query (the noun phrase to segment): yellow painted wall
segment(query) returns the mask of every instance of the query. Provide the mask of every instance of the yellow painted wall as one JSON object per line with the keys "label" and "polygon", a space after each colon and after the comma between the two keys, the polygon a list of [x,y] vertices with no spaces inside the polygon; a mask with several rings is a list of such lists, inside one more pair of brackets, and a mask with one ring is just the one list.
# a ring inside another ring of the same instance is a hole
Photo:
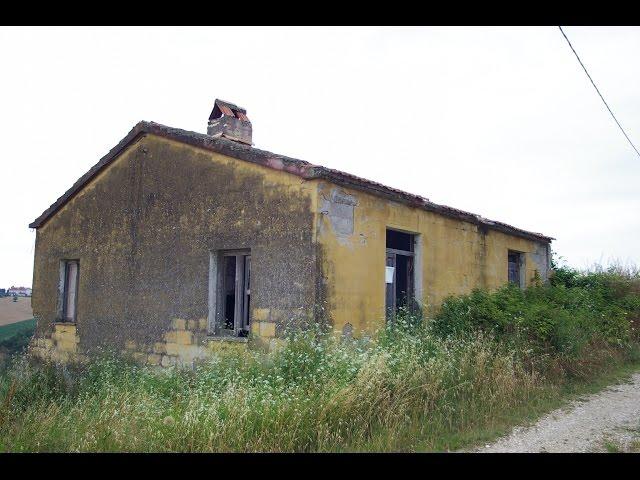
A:
{"label": "yellow painted wall", "polygon": [[[355,190],[319,182],[319,212],[317,224],[317,239],[323,250],[322,268],[327,290],[327,306],[336,330],[341,331],[345,324],[351,323],[355,335],[374,331],[385,324],[385,286],[384,277],[386,246],[386,229],[391,228],[417,234],[416,263],[416,296],[428,309],[438,306],[448,295],[467,293],[478,287],[495,288],[507,282],[507,257],[509,249],[525,253],[525,281],[529,286],[542,257],[546,263],[546,244],[532,241],[491,230],[482,235],[476,225],[377,197]],[[356,203],[353,209],[353,233],[347,234],[337,232],[332,223],[327,207],[323,207],[322,199],[330,199],[335,192],[352,196]],[[546,275],[546,265],[542,273]]]}

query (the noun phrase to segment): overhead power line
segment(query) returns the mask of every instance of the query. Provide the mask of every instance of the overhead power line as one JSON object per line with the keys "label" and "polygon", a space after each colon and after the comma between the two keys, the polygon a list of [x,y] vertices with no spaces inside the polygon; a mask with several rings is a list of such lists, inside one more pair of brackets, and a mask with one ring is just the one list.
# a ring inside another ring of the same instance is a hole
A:
{"label": "overhead power line", "polygon": [[617,119],[593,80],[568,38],[563,30],[561,26],[559,26],[560,31],[566,40],[579,62],[596,91],[602,100],[604,104],[616,123],[629,143],[635,151],[640,158],[640,153],[631,140],[625,131],[620,123]]}

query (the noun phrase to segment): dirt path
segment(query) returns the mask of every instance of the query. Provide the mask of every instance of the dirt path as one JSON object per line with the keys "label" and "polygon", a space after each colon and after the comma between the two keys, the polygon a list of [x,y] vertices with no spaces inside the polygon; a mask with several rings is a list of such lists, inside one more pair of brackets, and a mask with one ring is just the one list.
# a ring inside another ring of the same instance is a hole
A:
{"label": "dirt path", "polygon": [[14,303],[12,297],[0,297],[0,326],[16,322],[33,318],[33,315],[31,307],[31,297],[18,297],[17,301]]}
{"label": "dirt path", "polygon": [[631,377],[630,382],[609,387],[599,393],[587,396],[572,402],[566,407],[552,412],[539,419],[533,426],[517,427],[507,436],[474,451],[479,452],[584,452],[611,451],[636,451],[640,446],[640,372]]}

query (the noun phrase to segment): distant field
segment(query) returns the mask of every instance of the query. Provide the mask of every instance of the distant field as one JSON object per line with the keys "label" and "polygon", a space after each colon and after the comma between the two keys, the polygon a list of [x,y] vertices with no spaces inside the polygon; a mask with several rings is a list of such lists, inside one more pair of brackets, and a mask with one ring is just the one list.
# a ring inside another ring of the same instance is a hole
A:
{"label": "distant field", "polygon": [[0,367],[4,364],[8,356],[25,351],[32,336],[35,329],[36,323],[35,319],[29,319],[0,326]]}
{"label": "distant field", "polygon": [[2,297],[0,300],[0,326],[33,318],[33,314],[31,306],[31,297],[18,297],[17,302],[13,302],[13,297]]}

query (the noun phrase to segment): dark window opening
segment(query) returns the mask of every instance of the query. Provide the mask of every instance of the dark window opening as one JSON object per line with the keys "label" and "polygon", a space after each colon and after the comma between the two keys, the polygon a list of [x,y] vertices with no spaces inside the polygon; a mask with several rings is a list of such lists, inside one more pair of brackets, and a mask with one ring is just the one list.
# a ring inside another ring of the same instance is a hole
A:
{"label": "dark window opening", "polygon": [[396,308],[407,307],[407,302],[411,295],[410,288],[410,280],[411,274],[410,270],[413,262],[413,257],[411,257],[400,255],[396,255],[396,289],[395,296]]}
{"label": "dark window opening", "polygon": [[221,327],[227,332],[239,336],[246,336],[250,328],[250,277],[251,257],[248,252],[222,252],[221,294]]}
{"label": "dark window opening", "polygon": [[386,268],[385,272],[386,292],[386,313],[387,319],[394,319],[399,309],[413,310],[414,306],[414,282],[414,250],[415,236],[410,234],[393,230],[386,230]]}
{"label": "dark window opening", "polygon": [[398,231],[386,229],[386,246],[387,248],[411,252],[413,252],[414,239],[414,235]]}
{"label": "dark window opening", "polygon": [[522,282],[521,269],[523,257],[521,252],[508,251],[508,282],[522,288]]}
{"label": "dark window opening", "polygon": [[62,297],[62,316],[61,320],[68,322],[76,322],[77,302],[77,296],[79,273],[79,261],[77,260],[64,261]]}
{"label": "dark window opening", "polygon": [[223,281],[224,291],[224,328],[234,330],[235,312],[236,286],[236,256],[225,256],[223,261],[224,265],[224,283]]}

